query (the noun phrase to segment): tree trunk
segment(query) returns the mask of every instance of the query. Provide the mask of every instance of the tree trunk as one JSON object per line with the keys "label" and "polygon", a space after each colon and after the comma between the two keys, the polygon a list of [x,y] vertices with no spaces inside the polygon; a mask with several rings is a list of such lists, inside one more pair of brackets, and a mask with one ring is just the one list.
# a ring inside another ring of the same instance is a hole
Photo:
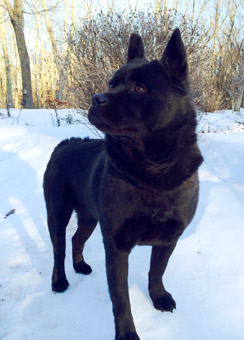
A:
{"label": "tree trunk", "polygon": [[31,81],[31,77],[30,62],[28,52],[26,46],[23,28],[14,20],[10,19],[13,26],[15,33],[16,38],[19,57],[20,61],[22,77],[23,100],[22,104],[24,108],[28,109],[32,109],[33,107],[32,90]]}
{"label": "tree trunk", "polygon": [[29,109],[33,108],[32,90],[31,81],[31,77],[30,62],[28,53],[25,41],[24,30],[23,4],[22,0],[14,0],[14,7],[10,4],[9,0],[4,0],[7,10],[9,14],[11,23],[13,27],[15,34],[17,46],[21,69],[22,77],[22,93],[23,97],[22,102],[23,107]]}
{"label": "tree trunk", "polygon": [[238,94],[235,98],[236,99],[232,101],[232,110],[233,114],[235,112],[239,113],[240,111],[242,101],[244,90],[242,89],[241,89]]}
{"label": "tree trunk", "polygon": [[7,104],[6,102],[7,108],[13,108],[14,106],[13,98],[12,87],[11,73],[9,60],[8,55],[5,50],[3,50],[5,66],[6,77],[7,87]]}
{"label": "tree trunk", "polygon": [[[11,70],[10,67],[9,56],[7,46],[6,36],[6,32],[5,25],[1,25],[0,33],[0,37],[2,44],[3,56],[4,60],[6,77],[7,89],[7,93],[6,104],[7,108],[14,107],[13,97],[12,88]],[[2,18],[2,10],[0,7],[0,15]]]}
{"label": "tree trunk", "polygon": [[[59,79],[59,87],[57,92],[56,90],[56,98],[60,100],[64,100],[64,96],[65,90],[67,83],[68,70],[68,66],[70,62],[70,48],[68,43],[67,22],[67,14],[68,4],[66,0],[64,2],[65,7],[64,24],[65,49],[62,60],[61,60],[59,55],[57,42],[56,42],[52,25],[49,15],[48,10],[49,12],[46,2],[46,0],[42,0],[42,4],[46,23],[47,30],[50,38],[55,63],[57,68]],[[72,21],[70,36],[71,40],[74,34],[76,20],[75,22],[76,12],[76,0],[72,0],[72,13],[71,17]]]}

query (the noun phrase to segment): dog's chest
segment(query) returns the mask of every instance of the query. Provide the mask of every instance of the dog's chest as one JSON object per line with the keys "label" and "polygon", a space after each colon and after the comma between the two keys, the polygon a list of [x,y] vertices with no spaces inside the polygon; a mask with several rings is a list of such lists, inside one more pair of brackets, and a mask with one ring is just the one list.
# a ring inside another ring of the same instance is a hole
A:
{"label": "dog's chest", "polygon": [[149,220],[151,224],[161,223],[165,223],[168,219],[172,218],[173,214],[174,214],[175,208],[173,205],[168,205],[170,206],[158,207],[142,206],[139,212],[140,215]]}
{"label": "dog's chest", "polygon": [[106,213],[109,219],[111,228],[111,232],[116,245],[119,250],[130,251],[136,244],[141,245],[165,245],[170,243],[176,241],[184,229],[184,224],[180,216],[179,201],[179,196],[176,192],[164,193],[160,195],[142,190],[139,188],[130,187],[129,185],[123,186],[120,182],[116,181],[116,185],[110,186],[104,201],[106,204]]}
{"label": "dog's chest", "polygon": [[147,207],[145,206],[140,209],[131,216],[121,221],[122,222],[116,230],[113,237],[119,250],[130,250],[135,245],[166,245],[176,241],[182,233],[184,229],[184,224],[177,216],[174,205],[162,208],[154,207]]}

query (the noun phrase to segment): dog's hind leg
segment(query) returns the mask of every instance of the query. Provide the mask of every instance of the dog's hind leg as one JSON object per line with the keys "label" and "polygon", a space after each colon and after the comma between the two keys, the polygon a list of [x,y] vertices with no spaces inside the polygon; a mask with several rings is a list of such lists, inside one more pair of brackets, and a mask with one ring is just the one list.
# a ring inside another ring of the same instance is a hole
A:
{"label": "dog's hind leg", "polygon": [[73,261],[73,265],[74,269],[77,273],[81,273],[86,275],[91,273],[92,272],[92,268],[84,261],[83,252],[84,247],[85,243],[91,235],[95,228],[97,224],[97,222],[89,213],[84,210],[83,210],[81,214],[80,209],[78,213],[77,211],[78,223],[78,228],[76,232],[72,238],[72,245]]}
{"label": "dog's hind leg", "polygon": [[66,228],[69,222],[73,209],[71,205],[66,203],[62,208],[55,211],[55,208],[47,209],[48,217],[48,226],[53,247],[54,257],[54,264],[52,278],[52,290],[58,292],[62,292],[66,290],[69,284],[66,278],[65,271],[65,255],[66,239],[65,241]]}
{"label": "dog's hind leg", "polygon": [[168,293],[165,289],[162,281],[162,277],[164,273],[170,257],[176,245],[176,242],[172,242],[174,243],[168,245],[162,246],[153,246],[152,249],[150,268],[149,275],[149,292],[155,308],[162,311],[172,311],[176,308],[176,304],[170,293]]}

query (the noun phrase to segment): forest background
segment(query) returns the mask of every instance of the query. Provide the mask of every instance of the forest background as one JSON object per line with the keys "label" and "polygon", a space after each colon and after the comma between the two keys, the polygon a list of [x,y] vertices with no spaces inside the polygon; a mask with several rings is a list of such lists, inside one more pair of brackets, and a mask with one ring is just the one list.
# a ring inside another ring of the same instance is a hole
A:
{"label": "forest background", "polygon": [[107,83],[113,72],[125,63],[129,35],[133,32],[138,32],[143,38],[148,59],[160,58],[167,42],[174,28],[179,27],[186,47],[195,104],[199,110],[211,112],[216,110],[229,109],[238,113],[244,104],[244,2],[240,0],[159,0],[145,1],[85,0],[0,0],[0,107],[8,109],[10,115],[10,108],[64,108],[68,107],[85,110],[89,107],[92,94],[107,91]]}

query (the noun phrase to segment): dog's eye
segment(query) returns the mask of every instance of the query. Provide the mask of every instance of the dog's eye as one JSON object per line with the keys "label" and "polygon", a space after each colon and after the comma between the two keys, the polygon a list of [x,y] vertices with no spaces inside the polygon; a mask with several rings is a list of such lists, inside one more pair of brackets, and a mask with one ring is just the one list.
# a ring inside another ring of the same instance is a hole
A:
{"label": "dog's eye", "polygon": [[145,86],[141,85],[136,85],[134,89],[135,92],[139,93],[143,93],[147,92],[147,90]]}

